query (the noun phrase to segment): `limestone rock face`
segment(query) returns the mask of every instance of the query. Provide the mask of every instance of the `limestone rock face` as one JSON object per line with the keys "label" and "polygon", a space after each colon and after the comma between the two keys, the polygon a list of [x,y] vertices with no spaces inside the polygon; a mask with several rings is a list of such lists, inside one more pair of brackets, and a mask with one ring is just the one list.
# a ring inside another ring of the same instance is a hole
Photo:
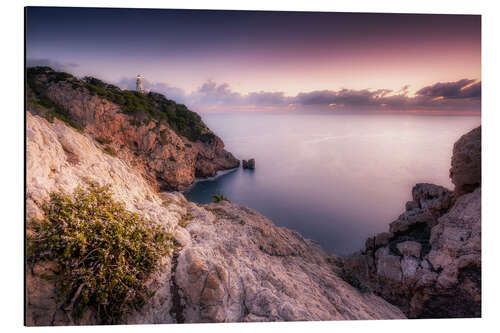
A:
{"label": "limestone rock face", "polygon": [[376,235],[375,238],[374,244],[376,247],[381,246],[388,244],[393,235],[392,233],[388,232],[384,232]]}
{"label": "limestone rock face", "polygon": [[339,277],[335,272],[338,268],[332,259],[315,244],[293,231],[275,226],[271,221],[250,209],[226,202],[201,206],[191,204],[189,210],[193,218],[186,227],[191,236],[192,244],[183,248],[179,254],[175,279],[182,297],[182,308],[186,322],[274,321],[401,318],[402,314],[399,310],[383,302],[372,294],[358,291]]}
{"label": "limestone rock face", "polygon": [[459,195],[472,192],[473,190],[481,185],[481,127],[479,127],[462,136],[454,145],[450,173],[450,177],[455,187],[455,192]]}
{"label": "limestone rock face", "polygon": [[[46,93],[49,98],[61,106],[80,124],[84,127],[84,131],[99,142],[100,147],[112,152],[135,168],[151,184],[157,189],[168,190],[183,190],[193,183],[196,177],[214,177],[217,171],[239,167],[239,161],[230,153],[224,149],[224,143],[206,127],[205,132],[210,134],[211,139],[204,142],[198,140],[194,142],[178,134],[164,121],[149,120],[138,124],[136,117],[121,112],[120,107],[104,98],[91,93],[83,87],[75,88],[71,82],[67,81],[51,82],[41,75],[35,79],[46,89]],[[38,111],[29,106],[28,110],[35,115]]]}
{"label": "limestone rock face", "polygon": [[415,185],[412,191],[413,200],[406,204],[406,211],[398,217],[398,219],[390,224],[390,232],[395,233],[407,232],[409,229],[431,227],[437,223],[437,219],[442,213],[447,211],[451,204],[453,197],[452,192],[443,187],[432,184],[421,183],[416,185]]}
{"label": "limestone rock face", "polygon": [[[172,232],[179,246],[174,255],[163,257],[163,269],[149,278],[148,284],[156,293],[140,310],[135,310],[123,319],[122,324],[297,320],[372,319],[386,319],[405,318],[404,314],[396,307],[370,292],[358,290],[340,277],[342,259],[326,254],[313,242],[294,231],[278,227],[265,217],[247,208],[226,202],[201,206],[187,202],[182,194],[157,193],[141,174],[118,156],[111,156],[103,152],[90,133],[81,133],[56,119],[52,124],[43,118],[27,113],[27,205],[28,233],[31,232],[30,222],[32,217],[41,217],[41,205],[52,191],[62,190],[68,192],[92,179],[101,185],[111,183],[114,198],[125,203],[127,209],[141,213],[153,221],[163,225]],[[58,268],[48,262],[27,266],[27,322],[28,326],[43,325],[92,325],[101,323],[96,311],[89,310],[80,318],[72,318],[60,301],[53,281],[46,280],[42,277]],[[178,222],[186,215],[191,216],[184,228]]]}
{"label": "limestone rock face", "polygon": [[413,241],[406,241],[397,244],[397,248],[400,253],[404,256],[412,256],[418,258],[420,258],[421,250],[422,246],[420,243]]}
{"label": "limestone rock face", "polygon": [[439,218],[439,224],[432,228],[430,238],[432,249],[428,255],[429,261],[436,270],[445,268],[450,265],[454,258],[467,256],[468,260],[475,257],[480,264],[481,238],[481,200],[481,188],[477,188],[474,192],[459,197],[453,210]]}
{"label": "limestone rock face", "polygon": [[382,233],[366,241],[365,249],[344,259],[343,273],[345,278],[354,285],[374,292],[398,307],[410,318],[481,317],[481,210],[480,163],[480,129],[476,129],[464,136],[455,144],[452,165],[451,177],[456,186],[454,193],[442,187],[431,184],[417,184],[412,191],[413,200],[406,204],[406,211],[395,221],[390,224],[390,233]]}
{"label": "limestone rock face", "polygon": [[[89,179],[102,185],[111,183],[114,199],[123,202],[129,210],[140,212],[153,221],[164,226],[174,234],[177,228],[178,221],[186,212],[187,201],[180,195],[164,193],[160,195],[143,179],[139,173],[117,157],[106,154],[97,146],[89,135],[83,135],[57,119],[52,124],[43,118],[27,113],[26,117],[26,199],[27,233],[31,232],[31,221],[33,217],[42,218],[41,204],[49,198],[49,192],[61,190],[70,194],[79,185],[84,186]],[[71,318],[63,309],[63,304],[59,303],[53,282],[43,279],[44,275],[55,269],[52,263],[38,263],[33,267],[27,266],[27,325],[56,325],[95,324],[99,323],[95,313],[88,312],[80,319]],[[166,256],[164,269],[150,279],[149,284],[155,286],[156,294],[142,310],[140,314],[131,314],[127,322],[134,323],[173,322],[168,311],[171,303],[170,290],[170,258]]]}
{"label": "limestone rock face", "polygon": [[437,219],[436,225],[431,228],[425,224],[420,224],[413,228],[394,234],[386,244],[381,247],[368,245],[365,250],[346,257],[344,261],[344,272],[346,280],[352,281],[366,289],[371,290],[402,309],[410,318],[478,317],[481,313],[481,221],[481,189],[477,188],[474,192],[460,196],[449,211]]}

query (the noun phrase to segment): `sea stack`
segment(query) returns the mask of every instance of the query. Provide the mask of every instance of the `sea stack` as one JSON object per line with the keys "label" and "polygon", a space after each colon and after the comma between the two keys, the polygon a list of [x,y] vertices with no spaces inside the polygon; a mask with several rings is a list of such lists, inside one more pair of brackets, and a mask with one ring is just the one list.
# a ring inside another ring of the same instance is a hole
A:
{"label": "sea stack", "polygon": [[255,159],[251,158],[253,159],[246,160],[242,160],[242,165],[243,169],[255,169]]}

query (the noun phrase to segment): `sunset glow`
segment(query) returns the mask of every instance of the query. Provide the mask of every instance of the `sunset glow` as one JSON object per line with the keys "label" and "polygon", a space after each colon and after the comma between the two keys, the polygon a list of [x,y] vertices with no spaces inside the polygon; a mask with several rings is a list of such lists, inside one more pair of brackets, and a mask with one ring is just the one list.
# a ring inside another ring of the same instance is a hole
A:
{"label": "sunset glow", "polygon": [[[267,12],[239,11],[129,10],[125,9],[29,8],[27,15],[27,64],[49,64],[80,76],[95,75],[126,88],[132,88],[134,76],[141,72],[145,79],[145,88],[161,92],[199,111],[225,106],[236,108],[256,106],[287,109],[289,104],[306,105],[299,96],[318,95],[322,92],[341,93],[344,99],[349,100],[348,94],[367,97],[366,92],[373,92],[374,103],[362,104],[363,108],[406,109],[465,109],[470,112],[480,112],[481,56],[481,16],[467,15],[439,15]],[[450,84],[456,82],[464,82],[457,87],[458,91],[471,91],[464,96],[430,96],[424,102],[418,92],[437,83]],[[327,109],[338,109],[342,102],[333,97],[320,99]]]}

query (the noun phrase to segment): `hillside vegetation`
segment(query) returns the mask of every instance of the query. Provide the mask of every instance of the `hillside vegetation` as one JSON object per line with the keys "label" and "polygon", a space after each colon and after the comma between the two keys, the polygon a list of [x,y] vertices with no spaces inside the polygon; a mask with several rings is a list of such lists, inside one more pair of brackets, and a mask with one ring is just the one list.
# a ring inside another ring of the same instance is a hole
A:
{"label": "hillside vegetation", "polygon": [[[89,76],[79,79],[68,73],[56,71],[49,67],[29,67],[27,71],[27,84],[32,94],[28,97],[27,104],[34,106],[42,107],[46,110],[44,114],[49,121],[55,117],[78,129],[82,129],[81,124],[74,120],[69,113],[59,104],[50,99],[46,92],[46,83],[56,83],[60,81],[66,81],[71,83],[74,89],[85,89],[92,95],[97,95],[118,105],[123,113],[135,116],[137,125],[151,121],[164,121],[178,134],[187,138],[192,141],[208,142],[214,139],[214,134],[209,131],[197,113],[191,111],[183,104],[179,104],[159,93],[151,92],[144,94],[134,91],[121,89],[114,85],[106,83],[99,79]],[[43,76],[46,81],[39,80]]]}

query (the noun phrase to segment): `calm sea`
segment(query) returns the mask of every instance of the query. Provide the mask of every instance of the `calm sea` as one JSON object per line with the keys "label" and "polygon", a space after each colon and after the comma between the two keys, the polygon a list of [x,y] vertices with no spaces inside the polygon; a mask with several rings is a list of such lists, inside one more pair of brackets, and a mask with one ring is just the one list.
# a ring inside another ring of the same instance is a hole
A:
{"label": "calm sea", "polygon": [[328,252],[344,255],[361,249],[366,238],[378,232],[387,231],[388,225],[404,211],[404,203],[410,199],[413,185],[420,182],[428,182],[452,188],[449,176],[450,161],[453,144],[459,137],[480,124],[480,117],[462,116],[378,115],[275,115],[255,114],[203,115],[204,122],[225,142],[227,149],[240,159],[256,158],[256,167],[255,171],[238,169],[211,180],[199,181],[184,194],[189,200],[200,203],[210,203],[213,194],[223,194],[233,202],[250,207],[273,220],[275,224],[296,230],[308,238],[315,240]]}

